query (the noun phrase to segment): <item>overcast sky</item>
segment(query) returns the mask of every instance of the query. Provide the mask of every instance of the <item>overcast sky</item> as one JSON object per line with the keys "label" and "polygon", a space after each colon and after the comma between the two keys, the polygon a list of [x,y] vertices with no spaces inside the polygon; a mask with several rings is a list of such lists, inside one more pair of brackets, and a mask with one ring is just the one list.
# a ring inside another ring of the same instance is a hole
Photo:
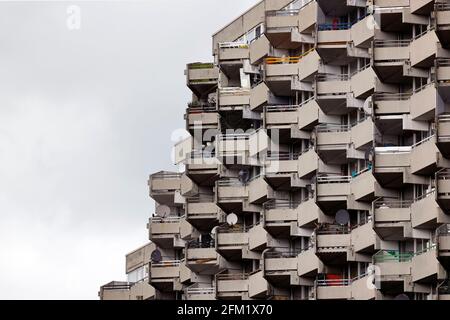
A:
{"label": "overcast sky", "polygon": [[[211,60],[211,35],[258,0],[142,0],[138,1],[78,1],[0,2],[0,299],[96,299],[99,286],[112,280],[124,280],[125,254],[147,242],[146,222],[153,210],[153,203],[148,196],[147,178],[150,173],[164,169],[171,169],[171,132],[184,127],[183,116],[190,94],[185,85],[184,69],[187,62]],[[81,28],[69,28],[67,8],[75,3],[81,10]]]}

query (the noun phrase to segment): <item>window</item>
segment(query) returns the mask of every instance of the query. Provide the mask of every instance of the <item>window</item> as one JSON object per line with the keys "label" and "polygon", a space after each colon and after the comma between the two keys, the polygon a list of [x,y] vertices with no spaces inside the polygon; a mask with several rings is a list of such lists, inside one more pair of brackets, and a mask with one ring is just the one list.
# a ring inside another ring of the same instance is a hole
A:
{"label": "window", "polygon": [[148,277],[148,270],[147,266],[142,266],[132,271],[127,274],[127,281],[131,283],[134,283],[139,282],[143,280]]}

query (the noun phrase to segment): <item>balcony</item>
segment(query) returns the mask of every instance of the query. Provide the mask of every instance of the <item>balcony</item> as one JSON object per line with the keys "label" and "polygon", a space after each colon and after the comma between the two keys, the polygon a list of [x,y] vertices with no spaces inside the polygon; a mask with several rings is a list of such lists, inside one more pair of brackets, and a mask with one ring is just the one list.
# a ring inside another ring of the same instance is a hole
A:
{"label": "balcony", "polygon": [[386,83],[400,83],[404,81],[404,67],[410,58],[410,51],[409,47],[411,40],[375,40],[373,44],[373,67],[380,79]]}
{"label": "balcony", "polygon": [[323,161],[328,164],[342,164],[347,163],[347,156],[351,141],[351,125],[329,124],[323,124],[316,127],[316,149],[318,154]]}
{"label": "balcony", "polygon": [[436,56],[438,48],[439,39],[433,29],[429,29],[424,32],[418,35],[411,41],[410,46],[410,59],[412,67],[429,68],[434,66],[434,60]]}
{"label": "balcony", "polygon": [[234,210],[242,211],[243,203],[244,201],[248,200],[249,192],[247,186],[243,183],[237,178],[230,178],[226,179],[222,179],[216,182],[216,202],[221,208],[227,212],[231,212]]}
{"label": "balcony", "polygon": [[207,231],[225,220],[223,211],[215,204],[213,196],[203,195],[199,195],[201,196],[186,199],[185,212],[186,210],[186,220],[198,230],[203,231]]}
{"label": "balcony", "polygon": [[163,218],[161,217],[154,217],[150,218],[149,223],[149,239],[160,247],[163,248],[184,247],[184,242],[180,240],[181,217],[173,216]]}
{"label": "balcony", "polygon": [[316,202],[319,206],[325,213],[330,212],[336,212],[337,210],[346,208],[348,198],[351,193],[350,187],[351,177],[349,176],[331,176],[321,176],[317,177],[316,188]]}
{"label": "balcony", "polygon": [[349,76],[344,74],[339,75],[331,74],[319,74],[316,79],[315,93],[317,102],[324,113],[332,115],[340,115],[348,113],[347,100],[348,93],[351,92],[351,82]]}
{"label": "balcony", "polygon": [[437,281],[441,281],[447,278],[447,274],[444,268],[438,260],[437,256],[438,256],[436,247],[434,245],[424,250],[416,253],[412,259],[411,272],[413,282],[423,284],[432,284]]}
{"label": "balcony", "polygon": [[148,278],[147,278],[142,281],[135,283],[131,286],[129,294],[130,294],[130,300],[152,300],[156,298],[156,293],[155,288],[148,283]]}
{"label": "balcony", "polygon": [[181,260],[165,260],[158,263],[150,263],[150,284],[154,287],[160,291],[166,292],[177,291],[181,290],[180,275],[180,270]]}
{"label": "balcony", "polygon": [[332,61],[340,63],[348,62],[348,54],[347,47],[351,40],[351,30],[352,24],[347,22],[343,23],[324,23],[318,25],[317,42],[317,49],[325,64],[326,63],[330,63]]}
{"label": "balcony", "polygon": [[446,214],[448,214],[450,209],[450,170],[448,169],[442,169],[436,173],[436,200],[439,205]]}
{"label": "balcony", "polygon": [[373,202],[373,207],[372,211],[374,216],[373,221],[373,228],[382,240],[396,241],[403,241],[411,232],[411,210],[412,200],[401,200],[379,199]]}
{"label": "balcony", "polygon": [[316,254],[322,262],[328,265],[333,265],[345,263],[347,260],[347,255],[349,251],[351,243],[351,229],[345,226],[323,224],[316,231]]}
{"label": "balcony", "polygon": [[127,282],[117,281],[113,281],[100,287],[99,296],[100,300],[129,300],[130,298],[130,288],[133,285]]}
{"label": "balcony", "polygon": [[356,254],[371,254],[376,250],[374,249],[379,249],[379,239],[373,229],[373,224],[370,218],[363,223],[352,228],[351,233],[351,244],[353,249]]}
{"label": "balcony", "polygon": [[174,205],[175,201],[175,192],[181,189],[181,175],[180,173],[161,171],[150,176],[148,183],[150,190],[150,195],[157,203],[162,204],[169,205]]}
{"label": "balcony", "polygon": [[380,289],[383,294],[395,295],[405,292],[411,280],[411,273],[412,259],[415,253],[407,252],[401,252],[393,250],[382,250],[373,255],[373,262],[379,269],[379,273]]}
{"label": "balcony", "polygon": [[215,300],[216,298],[216,291],[214,287],[209,287],[203,284],[199,283],[194,283],[194,284],[184,289],[184,296],[185,300],[195,301],[202,300]]}
{"label": "balcony", "polygon": [[216,89],[218,83],[219,71],[217,67],[212,63],[192,63],[187,65],[186,74],[187,81],[187,85],[196,96],[200,98],[204,97]]}
{"label": "balcony", "polygon": [[267,281],[264,277],[264,273],[262,270],[258,270],[249,274],[249,278],[248,282],[249,282],[248,292],[249,298],[254,299],[267,299],[267,296],[269,292],[269,285]]}
{"label": "balcony", "polygon": [[444,212],[436,201],[436,191],[433,187],[433,190],[426,193],[420,197],[419,196],[411,206],[411,222],[413,228],[430,229],[435,229],[439,226],[444,223],[450,223],[450,216],[444,213]]}
{"label": "balcony", "polygon": [[271,283],[272,283],[278,287],[288,287],[292,285],[299,285],[298,272],[298,255],[300,251],[279,250],[277,251],[268,251],[263,254],[263,259],[264,267],[263,265],[264,274],[265,278]]}
{"label": "balcony", "polygon": [[450,114],[445,113],[440,115],[439,115],[436,120],[436,128],[437,142],[437,146],[440,151],[444,157],[449,158],[450,158]]}
{"label": "balcony", "polygon": [[450,44],[450,3],[443,1],[437,1],[435,5],[435,14],[436,32],[443,47],[447,49]]}
{"label": "balcony", "polygon": [[244,251],[248,248],[249,242],[249,238],[248,227],[241,225],[235,225],[230,227],[228,226],[223,226],[218,228],[216,234],[216,249],[219,254],[225,258],[230,261],[237,261],[242,260]]}
{"label": "balcony", "polygon": [[212,104],[207,104],[196,102],[190,104],[187,110],[186,117],[187,128],[192,134],[197,130],[218,129],[219,119],[219,114],[217,113],[216,106]]}
{"label": "balcony", "polygon": [[231,62],[240,62],[242,65],[242,60],[249,59],[250,55],[249,45],[247,43],[233,42],[222,42],[224,43],[219,43],[218,58],[220,64],[227,64]]}
{"label": "balcony", "polygon": [[312,278],[316,277],[319,273],[323,272],[324,266],[322,262],[316,254],[315,251],[315,247],[310,247],[305,250],[302,250],[298,255],[298,268],[297,272],[299,277],[308,278]]}
{"label": "balcony", "polygon": [[372,300],[376,299],[376,287],[368,287],[368,285],[370,275],[364,274],[354,278],[343,278],[338,275],[325,275],[325,279],[321,280],[316,280],[315,285],[316,299],[321,300]]}
{"label": "balcony", "polygon": [[215,274],[226,267],[227,263],[216,251],[215,244],[214,240],[208,241],[199,242],[198,240],[190,240],[186,245],[186,266],[193,272],[200,274],[207,275],[211,275]]}
{"label": "balcony", "polygon": [[381,186],[388,188],[399,188],[404,184],[405,178],[410,171],[411,157],[411,147],[379,147],[375,148],[374,171],[374,175]]}
{"label": "balcony", "polygon": [[368,167],[359,172],[352,173],[351,187],[351,191],[356,201],[360,201],[371,202],[379,197],[391,197],[397,195],[394,191],[387,189],[382,188],[375,178],[372,171],[372,166],[370,163]]}
{"label": "balcony", "polygon": [[223,272],[215,275],[216,287],[216,292],[217,298],[222,299],[244,300],[248,299],[249,283],[249,274],[245,273],[227,273]]}
{"label": "balcony", "polygon": [[263,107],[263,106],[267,104],[269,98],[269,94],[270,90],[264,82],[262,82],[257,85],[251,89],[250,96],[250,110],[253,111],[262,111]]}
{"label": "balcony", "polygon": [[298,153],[290,152],[269,152],[265,162],[265,171],[264,176],[269,185],[278,190],[289,190],[292,186],[292,181],[293,177],[297,174],[299,161],[298,162],[299,155]]}
{"label": "balcony", "polygon": [[444,99],[446,101],[448,101],[449,96],[445,89],[446,88],[448,87],[448,83],[450,82],[450,58],[441,58],[436,60],[437,67],[436,70],[436,77],[440,91],[441,95]]}
{"label": "balcony", "polygon": [[273,10],[266,12],[266,24],[267,28],[266,35],[269,40],[274,47],[280,49],[294,49],[298,47],[303,43],[312,43],[313,41],[311,34],[317,21],[317,11],[318,7],[316,1],[309,1],[300,8],[292,9]]}
{"label": "balcony", "polygon": [[264,227],[272,236],[277,237],[284,235],[296,235],[298,228],[307,228],[311,229],[315,227],[316,223],[320,223],[331,222],[332,219],[324,214],[315,203],[314,199],[308,199],[302,202],[294,202],[286,200],[274,200],[264,204]]}
{"label": "balcony", "polygon": [[213,186],[215,182],[219,177],[219,166],[220,162],[216,157],[215,153],[204,150],[194,150],[187,154],[186,169],[186,175],[199,186]]}
{"label": "balcony", "polygon": [[438,259],[442,265],[447,270],[449,269],[450,265],[450,224],[443,224],[443,225],[436,229],[436,233],[437,251]]}
{"label": "balcony", "polygon": [[245,106],[250,106],[250,99],[251,93],[250,89],[246,88],[236,87],[228,87],[219,89],[218,105],[220,111],[224,111],[243,110]]}

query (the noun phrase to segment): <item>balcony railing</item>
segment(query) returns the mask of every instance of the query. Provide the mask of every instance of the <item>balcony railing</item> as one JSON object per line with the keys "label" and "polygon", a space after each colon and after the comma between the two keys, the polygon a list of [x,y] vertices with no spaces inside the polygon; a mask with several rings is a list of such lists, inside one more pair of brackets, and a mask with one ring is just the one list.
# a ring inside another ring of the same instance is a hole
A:
{"label": "balcony railing", "polygon": [[310,0],[301,5],[299,8],[291,9],[290,10],[290,5],[291,5],[298,1],[297,0],[293,0],[285,9],[277,10],[266,11],[267,16],[291,16],[296,15],[305,7],[309,4],[315,0]]}
{"label": "balcony railing", "polygon": [[218,140],[226,141],[235,140],[249,140],[250,136],[250,133],[241,133],[239,134],[224,134],[218,135]]}
{"label": "balcony railing", "polygon": [[351,176],[321,176],[317,177],[317,183],[320,184],[342,183],[349,183],[351,180]]}
{"label": "balcony railing", "polygon": [[162,172],[164,173],[157,173],[151,176],[153,180],[154,179],[166,179],[164,180],[173,179],[177,179],[181,178],[182,174],[180,173],[168,173]]}
{"label": "balcony railing", "polygon": [[373,96],[373,100],[376,101],[403,101],[411,99],[412,93],[375,93]]}
{"label": "balcony railing", "polygon": [[241,280],[246,280],[249,278],[249,274],[247,273],[234,273],[236,274],[230,273],[226,273],[220,274],[220,273],[216,275],[216,280],[226,281]]}
{"label": "balcony railing", "polygon": [[450,236],[450,224],[444,224],[440,226],[436,229],[436,235],[439,236]]}
{"label": "balcony railing", "polygon": [[199,287],[197,283],[185,289],[185,294],[188,295],[214,295],[216,291],[214,287]]}
{"label": "balcony railing", "polygon": [[414,256],[414,252],[402,252],[391,250],[384,250],[377,252],[373,257],[374,263],[395,262],[407,262],[411,261]]}
{"label": "balcony railing", "polygon": [[188,69],[192,70],[205,69],[210,69],[214,68],[214,64],[212,63],[192,63],[188,65]]}
{"label": "balcony railing", "polygon": [[347,124],[321,124],[317,126],[317,132],[320,133],[330,133],[343,132],[347,132],[351,129],[351,125]]}
{"label": "balcony railing", "polygon": [[319,279],[315,281],[316,285],[317,286],[321,287],[336,286],[348,286],[352,284],[352,283],[365,277],[369,275],[370,274],[366,273],[358,276],[354,278],[350,278],[330,279]]}
{"label": "balcony railing", "polygon": [[219,187],[241,187],[247,185],[241,181],[237,178],[227,178],[229,179],[224,179],[220,180],[217,182]]}
{"label": "balcony railing", "polygon": [[450,58],[440,58],[436,60],[436,63],[438,67],[450,67]]}
{"label": "balcony railing", "polygon": [[318,74],[317,76],[317,80],[318,82],[337,81],[348,81],[349,79],[349,75],[345,74]]}
{"label": "balcony railing", "polygon": [[192,240],[187,243],[187,248],[190,249],[200,249],[215,248],[215,240],[213,239],[211,239],[207,241]]}
{"label": "balcony railing", "polygon": [[217,233],[244,233],[249,231],[249,229],[253,226],[245,226],[241,224],[237,224],[237,225],[230,226],[226,225],[220,226],[216,229]]}
{"label": "balcony railing", "polygon": [[171,216],[167,217],[154,217],[150,218],[150,223],[154,224],[171,223],[179,223],[181,219],[181,217],[177,216]]}
{"label": "balcony railing", "polygon": [[300,153],[296,152],[273,152],[269,151],[268,155],[266,159],[266,160],[277,161],[281,161],[298,160]]}
{"label": "balcony railing", "polygon": [[413,202],[413,200],[389,200],[379,199],[374,201],[374,208],[377,209],[397,209],[410,208]]}
{"label": "balcony railing", "polygon": [[180,265],[181,264],[181,260],[166,260],[157,263],[151,262],[151,266],[152,268],[157,267],[155,268],[172,267],[176,267]]}
{"label": "balcony railing", "polygon": [[326,224],[322,224],[317,228],[316,233],[318,235],[326,235],[345,234],[349,234],[351,231],[351,227],[344,225]]}
{"label": "balcony railing", "polygon": [[300,202],[299,201],[279,200],[273,199],[275,200],[271,200],[263,204],[263,205],[266,210],[275,209],[296,209],[300,204]]}
{"label": "balcony railing", "polygon": [[214,112],[216,111],[216,107],[214,104],[208,103],[189,103],[188,106],[188,112],[189,114],[193,114],[207,112]]}
{"label": "balcony railing", "polygon": [[312,248],[313,247],[307,247],[309,248],[295,250],[275,251],[269,251],[264,254],[264,258],[266,259],[270,259],[289,258],[296,258],[299,254]]}
{"label": "balcony railing", "polygon": [[395,154],[410,153],[411,151],[411,147],[409,146],[395,146],[393,147],[376,147],[375,150],[375,154]]}
{"label": "balcony railing", "polygon": [[306,56],[311,52],[315,50],[315,48],[311,48],[300,55],[298,56],[277,57],[269,57],[265,59],[267,65],[268,64],[294,64],[298,63]]}
{"label": "balcony railing", "polygon": [[436,3],[435,6],[435,10],[438,11],[450,11],[450,3],[444,3],[440,2],[442,3]]}
{"label": "balcony railing", "polygon": [[242,42],[222,42],[224,43],[219,43],[219,48],[222,49],[239,48],[244,49],[248,49],[249,47],[250,46],[246,43]]}
{"label": "balcony railing", "polygon": [[327,23],[323,24],[319,24],[318,27],[318,31],[324,31],[343,30],[347,30],[351,28],[352,24],[353,23]]}
{"label": "balcony railing", "polygon": [[407,47],[410,45],[411,41],[412,40],[375,40],[374,43],[374,47],[377,48],[386,48],[403,47]]}

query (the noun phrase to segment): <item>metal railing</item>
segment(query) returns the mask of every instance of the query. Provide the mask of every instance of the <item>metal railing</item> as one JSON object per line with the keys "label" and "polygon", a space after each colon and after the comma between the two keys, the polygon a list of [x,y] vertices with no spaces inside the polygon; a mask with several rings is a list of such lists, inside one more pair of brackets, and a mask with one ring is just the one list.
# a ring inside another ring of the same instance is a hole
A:
{"label": "metal railing", "polygon": [[440,226],[436,229],[436,235],[437,237],[442,236],[450,236],[450,224],[444,224]]}
{"label": "metal railing", "polygon": [[188,68],[189,70],[206,69],[210,69],[214,68],[214,64],[212,63],[202,63],[198,62],[200,63],[194,63],[188,64]]}
{"label": "metal railing", "polygon": [[247,273],[234,273],[236,274],[230,273],[224,273],[222,274],[217,274],[216,276],[216,280],[221,281],[241,280],[246,280],[249,278],[249,274]]}
{"label": "metal railing", "polygon": [[373,100],[376,101],[403,101],[411,99],[412,93],[375,93],[373,96]]}
{"label": "metal railing", "polygon": [[413,200],[395,200],[385,199],[381,198],[374,201],[373,204],[375,209],[397,209],[410,208],[413,202]]}
{"label": "metal railing", "polygon": [[181,264],[181,260],[165,260],[157,263],[151,262],[151,266],[152,268],[157,267],[155,268],[172,267],[176,267],[180,265]]}
{"label": "metal railing", "polygon": [[216,106],[210,103],[189,103],[188,106],[188,113],[192,114],[196,113],[207,112],[215,112],[216,110]]}
{"label": "metal railing", "polygon": [[195,284],[185,289],[185,294],[188,295],[214,295],[216,291],[214,287],[199,287],[199,284]]}
{"label": "metal railing", "polygon": [[349,234],[351,231],[351,227],[347,226],[347,225],[327,224],[321,224],[316,230],[316,234],[319,235],[330,235],[345,234]]}
{"label": "metal railing", "polygon": [[438,67],[450,67],[450,58],[438,58],[437,60],[436,58],[436,63]]}
{"label": "metal railing", "polygon": [[441,2],[439,3],[435,3],[435,10],[438,11],[450,11],[450,3],[447,3]]}
{"label": "metal railing", "polygon": [[246,43],[244,42],[222,42],[224,43],[219,43],[219,48],[222,49],[234,49],[232,48],[248,49],[249,47],[250,46]]}
{"label": "metal railing", "polygon": [[347,74],[318,74],[316,78],[318,82],[335,81],[348,81],[349,79],[349,75]]}
{"label": "metal railing", "polygon": [[383,48],[402,47],[407,47],[410,45],[411,41],[412,40],[375,40],[374,43],[374,47],[377,48]]}
{"label": "metal railing", "polygon": [[349,124],[321,124],[316,127],[317,129],[317,133],[332,133],[343,132],[347,132],[351,130],[351,125]]}
{"label": "metal railing", "polygon": [[210,241],[206,241],[192,240],[188,242],[187,243],[187,248],[190,249],[200,249],[215,248],[215,240],[213,239],[208,240]]}
{"label": "metal railing", "polygon": [[317,183],[320,184],[343,183],[348,183],[352,180],[351,176],[320,176],[318,177],[317,178]]}
{"label": "metal railing", "polygon": [[222,179],[217,182],[218,186],[221,187],[241,187],[247,185],[241,181],[237,178],[228,178],[226,179]]}
{"label": "metal railing", "polygon": [[282,200],[273,199],[263,204],[264,209],[268,210],[273,209],[295,209],[299,206],[301,202],[298,201]]}
{"label": "metal railing", "polygon": [[375,150],[375,154],[397,154],[410,153],[411,151],[411,146],[396,146],[392,147],[376,147]]}
{"label": "metal railing", "polygon": [[117,283],[112,283],[105,285],[100,288],[103,290],[129,290],[132,286],[134,284],[130,283],[121,283],[115,282]]}
{"label": "metal railing", "polygon": [[283,161],[298,160],[300,153],[296,152],[275,152],[269,151],[267,156],[266,159],[266,160],[275,161]]}
{"label": "metal railing", "polygon": [[439,180],[450,180],[450,169],[442,169],[436,173],[436,179]]}
{"label": "metal railing", "polygon": [[245,226],[241,224],[237,224],[232,226],[226,225],[224,225],[220,226],[216,229],[217,233],[245,233],[249,231],[249,229],[253,226]]}
{"label": "metal railing", "polygon": [[353,278],[332,279],[319,279],[315,280],[316,286],[322,286],[320,287],[327,286],[348,286],[352,284],[352,283],[365,277],[369,275],[368,273],[364,273]]}
{"label": "metal railing", "polygon": [[152,175],[151,178],[154,179],[177,179],[181,178],[182,174],[181,173],[165,172],[160,172],[162,173],[157,173]]}
{"label": "metal railing", "polygon": [[266,64],[295,64],[300,62],[303,58],[316,49],[315,47],[314,47],[297,56],[275,57],[269,57],[265,59]]}
{"label": "metal railing", "polygon": [[434,134],[430,136],[418,142],[417,142],[411,146],[411,149],[413,149],[429,141],[430,141],[435,138],[436,135]]}
{"label": "metal railing", "polygon": [[303,4],[300,8],[292,9],[287,9],[292,3],[296,2],[296,0],[295,0],[286,6],[286,9],[277,10],[271,10],[266,12],[266,15],[269,16],[288,16],[297,15],[302,9],[315,0],[310,0]]}
{"label": "metal railing", "polygon": [[318,31],[326,31],[343,30],[347,30],[351,28],[353,24],[354,23],[347,22],[343,22],[345,23],[329,23],[319,24],[318,27]]}
{"label": "metal railing", "polygon": [[234,134],[221,134],[217,137],[219,141],[223,141],[238,140],[248,140],[250,137],[251,133],[236,133]]}
{"label": "metal railing", "polygon": [[250,89],[239,87],[223,87],[219,89],[220,96],[221,95],[234,95],[232,96],[241,95],[249,95],[250,93]]}
{"label": "metal railing", "polygon": [[150,217],[150,223],[154,224],[171,223],[179,223],[181,219],[181,217],[177,216],[159,217],[154,216],[156,217]]}
{"label": "metal railing", "polygon": [[375,263],[392,262],[410,262],[414,256],[414,252],[402,252],[394,250],[382,250],[378,252],[373,256],[373,260]]}

